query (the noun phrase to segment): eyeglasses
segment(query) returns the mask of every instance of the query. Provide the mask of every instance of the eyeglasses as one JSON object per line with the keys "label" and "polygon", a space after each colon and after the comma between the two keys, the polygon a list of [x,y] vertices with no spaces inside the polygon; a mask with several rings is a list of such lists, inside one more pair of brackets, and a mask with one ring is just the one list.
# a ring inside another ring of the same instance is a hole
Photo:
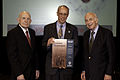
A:
{"label": "eyeglasses", "polygon": [[57,13],[61,16],[67,16],[69,14],[63,13]]}

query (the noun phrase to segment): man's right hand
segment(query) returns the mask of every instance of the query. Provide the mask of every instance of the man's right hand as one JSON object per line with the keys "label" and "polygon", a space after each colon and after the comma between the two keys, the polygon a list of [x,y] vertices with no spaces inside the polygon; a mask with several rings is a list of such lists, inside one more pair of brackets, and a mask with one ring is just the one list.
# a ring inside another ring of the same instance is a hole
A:
{"label": "man's right hand", "polygon": [[25,80],[24,75],[22,74],[18,76],[17,79],[18,80]]}
{"label": "man's right hand", "polygon": [[81,74],[81,80],[86,80],[85,76],[85,72],[84,70]]}
{"label": "man's right hand", "polygon": [[54,43],[54,39],[56,38],[51,37],[53,38],[49,38],[47,44],[48,47],[49,45]]}

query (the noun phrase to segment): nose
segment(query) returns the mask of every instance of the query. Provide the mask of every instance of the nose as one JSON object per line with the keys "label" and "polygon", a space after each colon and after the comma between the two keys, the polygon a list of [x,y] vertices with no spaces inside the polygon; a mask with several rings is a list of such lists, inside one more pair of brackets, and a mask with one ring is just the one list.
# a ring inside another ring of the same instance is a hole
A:
{"label": "nose", "polygon": [[25,18],[25,22],[28,22],[27,18],[26,20]]}
{"label": "nose", "polygon": [[88,24],[91,22],[88,20],[87,23]]}

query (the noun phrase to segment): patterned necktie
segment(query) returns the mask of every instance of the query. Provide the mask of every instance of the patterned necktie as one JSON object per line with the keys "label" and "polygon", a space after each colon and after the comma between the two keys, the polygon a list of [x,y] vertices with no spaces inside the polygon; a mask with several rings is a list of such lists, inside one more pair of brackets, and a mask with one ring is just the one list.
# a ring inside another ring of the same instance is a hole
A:
{"label": "patterned necktie", "polygon": [[31,48],[31,42],[30,38],[28,34],[28,31],[26,31],[26,35],[28,42]]}
{"label": "patterned necktie", "polygon": [[93,31],[91,32],[91,36],[89,44],[89,52],[91,52],[92,47],[94,40],[94,36],[92,36],[96,33]]}
{"label": "patterned necktie", "polygon": [[58,33],[58,37],[59,39],[63,36],[63,32],[62,27],[64,26],[61,25]]}

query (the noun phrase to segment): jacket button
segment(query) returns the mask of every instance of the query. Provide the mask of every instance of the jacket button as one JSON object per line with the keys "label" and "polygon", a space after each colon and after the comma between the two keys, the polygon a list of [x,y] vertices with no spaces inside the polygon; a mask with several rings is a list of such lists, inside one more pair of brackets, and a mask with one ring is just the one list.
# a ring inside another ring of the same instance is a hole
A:
{"label": "jacket button", "polygon": [[91,57],[88,58],[91,59]]}

